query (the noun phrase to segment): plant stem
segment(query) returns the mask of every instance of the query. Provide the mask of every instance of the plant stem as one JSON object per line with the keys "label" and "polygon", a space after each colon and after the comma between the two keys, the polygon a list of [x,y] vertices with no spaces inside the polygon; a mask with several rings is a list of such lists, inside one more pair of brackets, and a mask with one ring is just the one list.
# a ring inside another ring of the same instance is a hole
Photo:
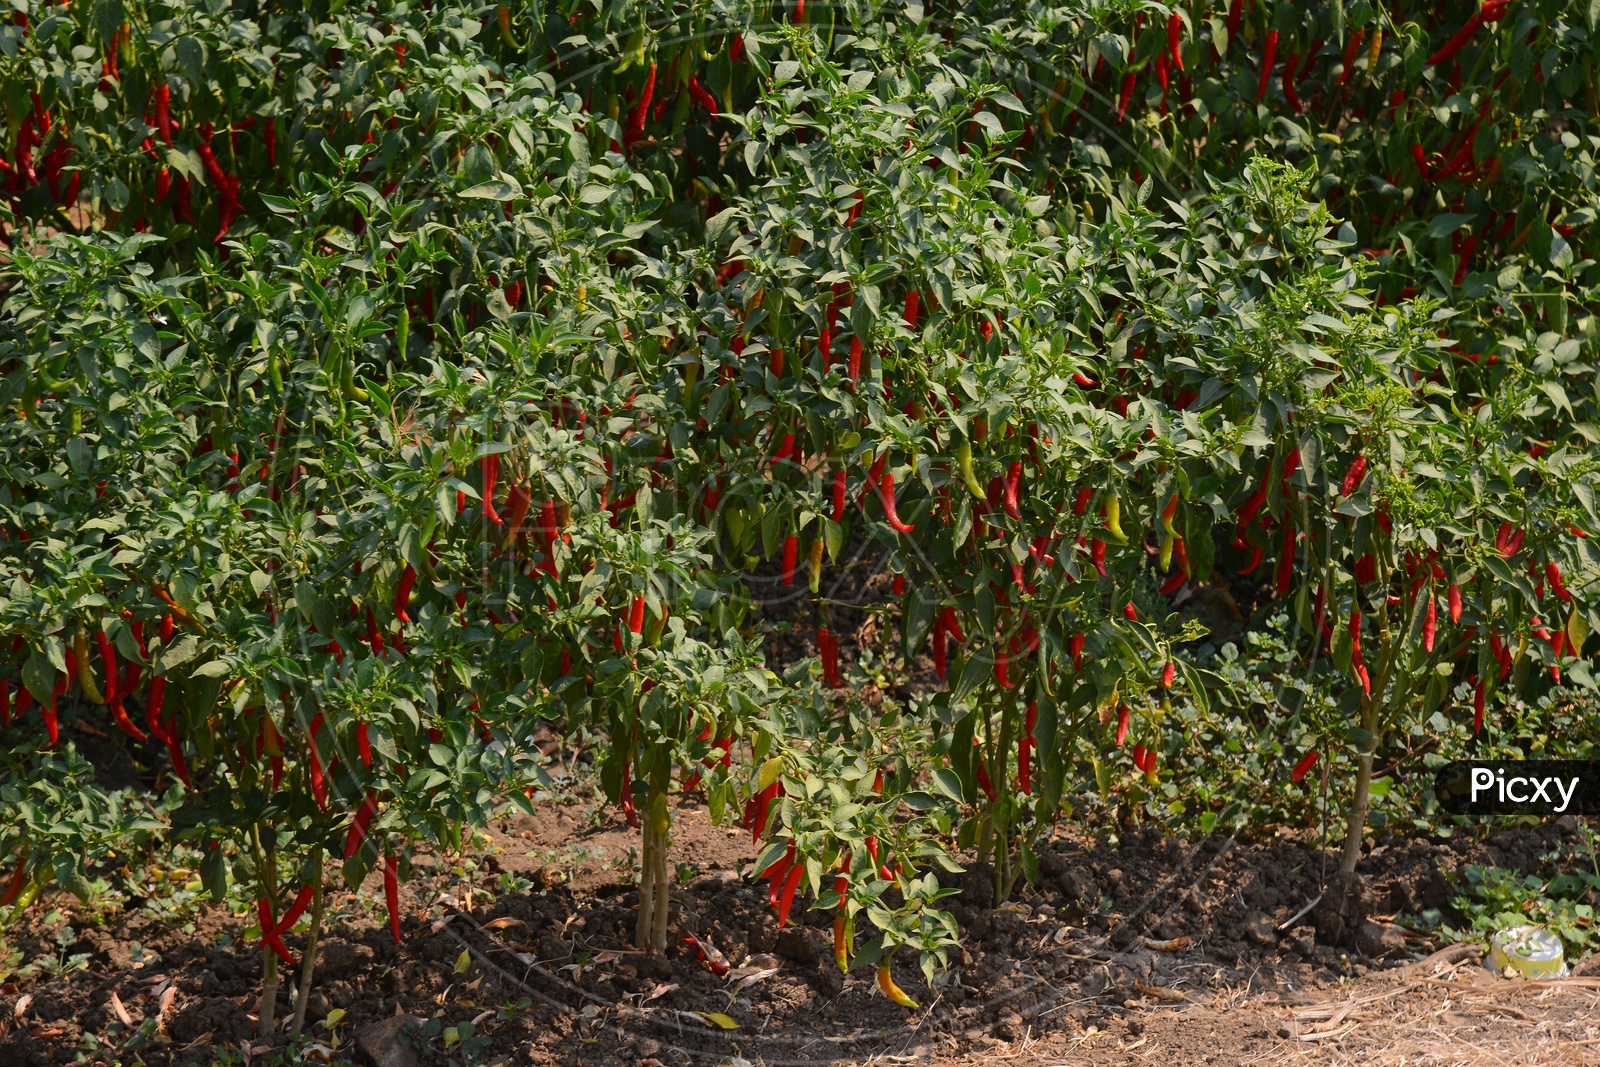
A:
{"label": "plant stem", "polygon": [[[665,791],[660,791],[653,800],[652,814],[656,816],[656,828],[657,839],[656,855],[657,869],[655,881],[656,893],[651,951],[664,953],[667,943],[668,916],[672,881],[668,874],[667,852],[670,821]],[[653,810],[659,806],[659,815]]]}
{"label": "plant stem", "polygon": [[635,942],[649,953],[663,952],[666,946],[667,922],[671,883],[667,873],[666,858],[670,821],[665,790],[653,786],[646,804],[642,838],[641,871],[639,908]]}
{"label": "plant stem", "polygon": [[652,832],[648,819],[642,829],[642,840],[638,910],[636,922],[635,944],[647,952],[653,952],[653,933],[652,924],[654,912],[655,868],[652,840]]}
{"label": "plant stem", "polygon": [[317,849],[313,863],[314,892],[311,908],[311,921],[302,963],[300,984],[290,1033],[298,1036],[303,1030],[312,983],[318,943],[323,914],[323,857],[320,849]]}
{"label": "plant stem", "polygon": [[[991,804],[991,821],[995,827],[995,904],[999,905],[1007,900],[1015,879],[1013,868],[1014,848],[1020,843],[1013,839],[1015,806],[1007,802],[1006,810],[1007,816],[1003,821],[995,819],[995,804]],[[1008,756],[1013,747],[1012,722],[1017,712],[1016,701],[1007,699],[1002,709],[999,725],[999,736],[990,749],[995,756],[988,772],[1001,800],[1008,802],[1013,798],[1007,767]],[[995,727],[991,720],[989,730],[992,740]]]}
{"label": "plant stem", "polygon": [[[274,1030],[274,1019],[279,980],[276,954],[264,935],[261,947],[263,962],[263,987],[258,1016],[258,1036],[265,1041],[270,1041]],[[261,890],[271,906],[269,914],[276,915],[276,855],[275,844],[264,848],[260,844],[259,830],[256,830],[258,855],[262,856],[261,879]]]}
{"label": "plant stem", "polygon": [[1359,755],[1355,793],[1350,809],[1346,837],[1340,863],[1340,871],[1345,874],[1353,874],[1360,858],[1368,807],[1370,786],[1374,759],[1373,751],[1368,750]]}

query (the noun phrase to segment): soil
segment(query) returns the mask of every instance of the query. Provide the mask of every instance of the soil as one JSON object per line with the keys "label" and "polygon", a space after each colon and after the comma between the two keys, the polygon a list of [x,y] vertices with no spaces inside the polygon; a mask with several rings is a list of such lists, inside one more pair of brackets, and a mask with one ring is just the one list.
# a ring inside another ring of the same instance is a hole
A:
{"label": "soil", "polygon": [[[870,971],[840,975],[831,956],[831,913],[801,911],[780,931],[759,887],[740,876],[756,852],[745,833],[716,825],[692,802],[677,809],[671,858],[680,865],[668,954],[654,959],[630,949],[636,895],[627,873],[637,833],[609,815],[561,804],[497,824],[476,869],[423,862],[402,889],[402,946],[391,941],[374,886],[362,898],[336,893],[309,1009],[312,1021],[345,1011],[333,1032],[315,1025],[313,1035],[355,1060],[362,1028],[402,1013],[453,1025],[478,1019],[475,1063],[549,1065],[756,1063],[853,1063],[886,1056],[947,1065],[1006,1058],[1022,1064],[1105,1064],[1160,1058],[1179,1063],[1418,1063],[1451,1049],[1451,1062],[1600,1063],[1600,977],[1574,978],[1551,988],[1492,978],[1460,947],[1428,959],[1437,946],[1391,923],[1395,914],[1448,905],[1445,873],[1469,862],[1540,872],[1546,852],[1581,830],[1573,821],[1500,833],[1481,841],[1389,837],[1362,860],[1361,919],[1345,943],[1327,944],[1309,907],[1336,858],[1295,835],[1212,837],[1190,842],[1133,832],[1117,848],[1061,837],[1042,850],[1040,883],[994,909],[985,870],[970,868],[951,907],[964,928],[959,961],[929,989],[907,952],[895,961],[896,980],[925,1006],[908,1012],[878,993]],[[60,898],[35,907],[11,935],[27,959],[87,952],[86,970],[0,986],[0,1064],[17,1067],[74,1062],[93,1033],[120,1044],[114,993],[134,1025],[159,1014],[161,1029],[128,1063],[203,1064],[252,1037],[261,954],[239,939],[248,919],[205,906],[184,920],[132,909],[94,921]],[[719,979],[681,937],[710,941],[735,969]],[[62,939],[42,920],[48,908],[59,908],[71,933]],[[699,1013],[724,1013],[738,1028],[723,1031]],[[446,1063],[438,1037],[430,1063]],[[1578,966],[1600,976],[1600,959]],[[298,956],[304,939],[285,939]]]}

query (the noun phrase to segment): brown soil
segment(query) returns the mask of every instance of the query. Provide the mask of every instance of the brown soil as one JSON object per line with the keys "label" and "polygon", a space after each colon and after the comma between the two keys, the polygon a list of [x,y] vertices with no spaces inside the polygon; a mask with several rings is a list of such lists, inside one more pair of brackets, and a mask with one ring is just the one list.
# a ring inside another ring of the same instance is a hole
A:
{"label": "brown soil", "polygon": [[[1472,954],[1418,963],[1436,947],[1387,923],[1393,913],[1446,904],[1443,872],[1472,861],[1532,870],[1573,825],[1501,833],[1483,842],[1390,839],[1362,861],[1370,919],[1345,946],[1319,942],[1310,904],[1333,857],[1298,839],[1207,838],[1192,844],[1135,832],[1114,849],[1060,838],[1043,854],[1041,882],[999,909],[989,907],[986,872],[970,870],[953,905],[965,931],[960,962],[928,988],[907,952],[895,965],[897,980],[925,1007],[909,1013],[878,993],[870,972],[841,976],[832,961],[830,913],[804,912],[779,931],[761,886],[747,885],[737,872],[756,852],[744,833],[713,825],[700,807],[679,808],[672,855],[687,879],[674,896],[672,945],[663,960],[630,950],[635,894],[626,873],[637,832],[573,806],[551,806],[534,819],[515,818],[497,826],[475,873],[462,880],[443,865],[403,886],[403,948],[396,948],[373,901],[334,896],[337,913],[320,953],[312,1020],[341,1007],[339,1055],[360,1059],[351,1035],[399,1012],[456,1024],[482,1016],[480,1063],[592,1065],[747,1061],[753,1064],[853,1063],[894,1056],[947,1065],[1008,1059],[1021,1064],[1198,1063],[1600,1063],[1600,977],[1545,987],[1490,979]],[[176,989],[158,1036],[138,1056],[151,1065],[212,1063],[220,1045],[244,1043],[251,1034],[261,959],[254,946],[236,943],[247,921],[215,908],[202,909],[189,925],[131,910],[91,924],[60,899],[35,907],[12,938],[28,959],[59,952],[41,918],[49,906],[62,909],[88,967],[66,978],[37,978],[0,987],[0,1065],[70,1063],[115,1021],[114,992],[136,1025]],[[709,938],[736,969],[719,980],[679,938]],[[535,889],[501,895],[502,876],[530,880]],[[718,1030],[701,1013],[726,1013],[739,1029]],[[506,1020],[492,1012],[524,998],[530,1005]],[[455,973],[465,949],[471,966]]]}

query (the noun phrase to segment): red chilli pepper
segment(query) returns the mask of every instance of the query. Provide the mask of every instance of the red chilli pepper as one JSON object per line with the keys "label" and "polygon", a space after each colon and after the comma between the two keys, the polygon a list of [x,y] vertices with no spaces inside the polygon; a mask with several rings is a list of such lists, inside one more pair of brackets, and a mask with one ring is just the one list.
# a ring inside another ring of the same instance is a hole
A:
{"label": "red chilli pepper", "polygon": [[366,616],[368,640],[374,654],[381,656],[385,650],[385,645],[378,627],[372,608],[368,606]]}
{"label": "red chilli pepper", "polygon": [[1565,587],[1558,564],[1554,562],[1547,562],[1544,567],[1546,577],[1553,590],[1561,601],[1570,603],[1573,599],[1572,594]]}
{"label": "red chilli pepper", "polygon": [[354,818],[347,835],[342,858],[348,859],[356,854],[365,838],[368,826],[377,810],[377,800],[374,794],[369,793]]}
{"label": "red chilli pepper", "polygon": [[391,932],[396,944],[401,944],[397,872],[398,856],[391,854],[386,857],[384,867],[384,891]]}
{"label": "red chilli pepper", "polygon": [[1499,5],[1487,4],[1473,13],[1453,37],[1435,53],[1427,58],[1424,64],[1430,66],[1453,59],[1470,41],[1484,21],[1484,12]]}
{"label": "red chilli pepper", "polygon": [[791,458],[795,449],[795,433],[790,431],[785,433],[780,446],[771,459],[771,465],[775,467]]}
{"label": "red chilli pepper", "polygon": [[1091,486],[1083,486],[1079,488],[1074,505],[1073,514],[1076,516],[1082,516],[1085,512],[1092,498],[1093,490]]}
{"label": "red chilli pepper", "polygon": [[1236,516],[1240,535],[1251,524],[1266,501],[1269,487],[1265,476],[1257,489],[1240,509]]}
{"label": "red chilli pepper", "polygon": [[1345,496],[1351,496],[1361,484],[1367,467],[1367,458],[1363,455],[1356,457],[1347,470],[1341,485],[1341,493]]}
{"label": "red chilli pepper", "polygon": [[1037,703],[1030,700],[1026,710],[1024,730],[1019,742],[1018,755],[1018,778],[1020,791],[1025,795],[1032,795],[1031,774],[1031,751],[1035,744],[1034,736],[1037,714]]}
{"label": "red chilli pepper", "polygon": [[801,863],[794,863],[789,870],[779,896],[777,917],[780,930],[786,925],[790,912],[795,894],[806,869],[805,865]]}
{"label": "red chilli pepper", "polygon": [[1169,18],[1167,28],[1168,49],[1172,64],[1181,72],[1185,72],[1180,46],[1182,27],[1182,21],[1179,14],[1173,13]]}
{"label": "red chilli pepper", "polygon": [[781,787],[781,782],[774,782],[756,795],[751,827],[752,833],[752,841],[758,841],[764,832],[766,826],[771,803],[776,798]]}
{"label": "red chilli pepper", "polygon": [[836,523],[843,522],[847,491],[847,471],[842,467],[835,471],[833,476],[832,495],[833,510],[832,521]]}
{"label": "red chilli pepper", "polygon": [[1365,33],[1364,29],[1356,29],[1347,40],[1342,60],[1342,71],[1340,77],[1335,81],[1335,86],[1342,86],[1347,82],[1353,71],[1355,58],[1364,39]]}
{"label": "red chilli pepper", "polygon": [[306,910],[313,898],[316,888],[315,884],[305,884],[299,891],[289,907],[275,925],[272,926],[270,936],[275,939],[290,931]]}
{"label": "red chilli pepper", "polygon": [[1286,100],[1296,114],[1304,114],[1304,109],[1297,95],[1295,84],[1295,73],[1301,57],[1297,52],[1288,56],[1285,61],[1282,79],[1282,87]]}
{"label": "red chilli pepper", "polygon": [[1283,470],[1280,476],[1280,486],[1287,493],[1290,489],[1289,480],[1299,468],[1301,461],[1301,452],[1297,446],[1286,456]]}
{"label": "red chilli pepper", "polygon": [[[980,753],[975,760],[975,769],[977,781],[980,789],[991,804],[997,800],[997,792]],[[978,741],[974,740],[975,748]]]}
{"label": "red chilli pepper", "polygon": [[769,881],[768,898],[769,905],[774,907],[778,905],[783,883],[795,863],[796,851],[795,844],[791,841],[785,852],[771,865],[756,876],[757,880],[765,880]]}
{"label": "red chilli pepper", "polygon": [[1018,498],[1020,478],[1023,467],[1022,461],[1015,461],[1011,465],[1007,473],[1004,486],[1003,506],[1007,515],[1015,519],[1021,519]]}
{"label": "red chilli pepper", "polygon": [[1137,71],[1131,70],[1124,75],[1121,85],[1117,119],[1120,124],[1124,120],[1133,98],[1137,80]]}
{"label": "red chilli pepper", "polygon": [[1314,749],[1304,754],[1296,763],[1291,772],[1291,782],[1298,783],[1303,781],[1307,774],[1313,767],[1320,757],[1320,753]]}
{"label": "red chilli pepper", "polygon": [[220,243],[229,228],[240,206],[238,199],[239,181],[224,171],[210,146],[212,127],[210,123],[200,123],[197,127],[198,140],[196,151],[209,178],[217,188],[219,197],[219,228],[213,243]]}
{"label": "red chilli pepper", "polygon": [[312,721],[307,732],[307,743],[309,755],[309,775],[313,795],[320,809],[327,811],[327,787],[323,768],[315,741],[316,734],[323,722],[323,716],[320,712]]}
{"label": "red chilli pepper", "polygon": [[901,534],[908,534],[914,532],[914,526],[901,521],[897,513],[894,491],[894,478],[891,471],[885,470],[879,481],[880,500],[886,520],[892,529]]}
{"label": "red chilli pepper", "polygon": [[[119,681],[119,692],[123,697],[136,693],[142,672],[142,665],[136,661],[130,663],[126,672]],[[131,611],[124,610],[123,616],[130,619],[129,628],[135,640],[141,659],[148,659],[148,648],[143,636],[143,625],[141,621],[131,619]],[[161,739],[158,733],[156,738]]]}
{"label": "red chilli pepper", "polygon": [[953,607],[945,607],[942,612],[942,616],[947,632],[960,644],[965,645],[966,641]]}
{"label": "red chilli pepper", "polygon": [[137,741],[147,740],[147,736],[128,716],[122,702],[122,694],[119,690],[115,654],[104,631],[97,631],[96,637],[106,674],[106,702],[114,720],[120,729],[128,736]]}
{"label": "red chilli pepper", "polygon": [[1431,181],[1431,172],[1426,160],[1426,152],[1420,143],[1413,143],[1410,150],[1423,181]]}
{"label": "red chilli pepper", "polygon": [[[104,630],[97,630],[95,636],[97,646],[100,654],[105,675],[104,702],[109,705],[117,702],[119,698],[118,675],[115,654]],[[90,670],[86,663],[83,669]]]}
{"label": "red chilli pepper", "polygon": [[26,881],[26,869],[28,854],[24,853],[18,860],[17,864],[3,892],[0,892],[0,907],[8,907],[16,901]]}
{"label": "red chilli pepper", "polygon": [[791,534],[786,537],[783,553],[782,576],[782,584],[787,587],[793,585],[798,555],[798,536]]}
{"label": "red chilli pepper", "polygon": [[411,593],[416,581],[417,573],[414,567],[408,563],[405,568],[399,581],[393,603],[393,608],[396,616],[402,623],[408,623],[412,621],[407,611]]}
{"label": "red chilli pepper", "polygon": [[653,96],[658,66],[652,62],[647,73],[646,81],[629,119],[624,135],[624,144],[630,146],[643,136],[645,122]]}
{"label": "red chilli pepper", "polygon": [[692,99],[707,111],[713,114],[717,113],[721,110],[714,96],[702,87],[695,76],[691,76],[688,82],[687,87]]}
{"label": "red chilli pepper", "polygon": [[357,744],[359,757],[365,769],[370,770],[373,762],[372,748],[370,740],[368,724],[363,722],[357,724]]}
{"label": "red chilli pepper", "polygon": [[1115,739],[1116,747],[1123,747],[1129,731],[1130,715],[1130,707],[1123,703],[1119,708]]}
{"label": "red chilli pepper", "polygon": [[504,526],[504,521],[496,511],[493,500],[500,464],[500,457],[497,453],[484,456],[480,460],[480,468],[482,476],[482,504],[484,517],[496,525]]}
{"label": "red chilli pepper", "polygon": [[1284,597],[1288,592],[1292,582],[1296,552],[1296,541],[1297,533],[1294,526],[1286,524],[1284,530],[1285,534],[1283,547],[1277,570],[1275,586],[1277,597]]}
{"label": "red chilli pepper", "polygon": [[280,935],[273,932],[275,928],[270,901],[264,897],[257,900],[258,919],[261,941],[275,952],[291,971],[296,965],[293,957],[282,943]]}
{"label": "red chilli pepper", "polygon": [[1264,97],[1269,83],[1279,39],[1279,34],[1276,30],[1266,33],[1262,63],[1259,77],[1256,101],[1260,102]]}
{"label": "red chilli pepper", "polygon": [[59,723],[57,711],[57,701],[60,695],[66,691],[72,677],[73,655],[68,651],[67,656],[69,672],[58,679],[52,692],[51,699],[48,707],[41,706],[41,713],[45,723],[49,746],[54,746],[59,740]]}
{"label": "red chilli pepper", "polygon": [[170,113],[170,85],[164,83],[156,90],[155,103],[156,125],[164,143],[169,147],[173,145],[172,133],[173,125]]}

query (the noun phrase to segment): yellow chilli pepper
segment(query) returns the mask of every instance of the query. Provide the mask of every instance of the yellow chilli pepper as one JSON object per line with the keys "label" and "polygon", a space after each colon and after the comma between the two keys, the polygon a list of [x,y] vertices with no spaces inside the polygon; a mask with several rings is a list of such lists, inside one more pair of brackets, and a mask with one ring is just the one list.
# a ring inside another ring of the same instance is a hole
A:
{"label": "yellow chilli pepper", "polygon": [[1122,529],[1120,521],[1120,499],[1114,491],[1108,495],[1105,505],[1105,526],[1112,537],[1120,544],[1128,544],[1128,538]]}
{"label": "yellow chilli pepper", "polygon": [[891,974],[889,962],[886,960],[879,965],[877,973],[877,979],[880,989],[892,1000],[903,1007],[914,1009],[918,1007],[917,1002],[912,999],[894,982]]}
{"label": "yellow chilli pepper", "polygon": [[971,448],[969,444],[964,443],[957,448],[957,458],[958,466],[963,482],[971,494],[977,499],[986,499],[986,492],[975,476]]}

